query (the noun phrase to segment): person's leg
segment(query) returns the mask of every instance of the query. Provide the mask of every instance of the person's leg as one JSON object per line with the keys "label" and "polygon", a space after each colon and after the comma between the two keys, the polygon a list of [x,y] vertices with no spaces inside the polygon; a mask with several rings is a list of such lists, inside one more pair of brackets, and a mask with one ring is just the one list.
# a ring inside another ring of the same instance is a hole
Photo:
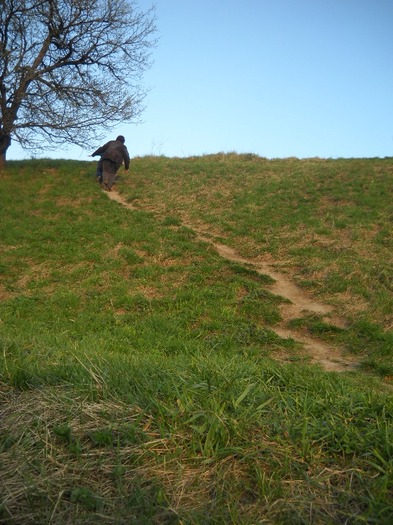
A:
{"label": "person's leg", "polygon": [[116,176],[116,167],[115,163],[107,159],[103,159],[103,178],[102,187],[106,190],[111,191],[114,180]]}
{"label": "person's leg", "polygon": [[96,177],[96,179],[98,183],[102,183],[103,179],[103,163],[102,159],[100,159],[97,164]]}
{"label": "person's leg", "polygon": [[116,174],[116,170],[114,166],[113,172],[111,172],[108,184],[108,188],[111,190],[115,182]]}
{"label": "person's leg", "polygon": [[116,164],[113,162],[110,167],[108,175],[108,180],[107,185],[109,190],[111,190],[113,185],[115,181],[117,169],[116,168]]}

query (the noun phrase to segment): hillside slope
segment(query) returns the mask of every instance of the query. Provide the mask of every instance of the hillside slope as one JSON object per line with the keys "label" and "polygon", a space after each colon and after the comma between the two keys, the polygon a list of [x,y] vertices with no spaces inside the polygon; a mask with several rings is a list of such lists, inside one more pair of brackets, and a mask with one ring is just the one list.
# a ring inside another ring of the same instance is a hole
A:
{"label": "hillside slope", "polygon": [[[391,201],[392,159],[310,160],[271,160],[235,154],[182,159],[151,157],[133,159],[129,173],[120,172],[113,203],[94,181],[95,163],[67,161],[12,161],[1,177],[0,314],[0,523],[15,524],[113,523],[326,524],[390,523],[393,518],[393,427],[391,303]],[[339,353],[330,363],[345,359],[359,365],[336,373],[314,359],[302,341],[314,341]]]}

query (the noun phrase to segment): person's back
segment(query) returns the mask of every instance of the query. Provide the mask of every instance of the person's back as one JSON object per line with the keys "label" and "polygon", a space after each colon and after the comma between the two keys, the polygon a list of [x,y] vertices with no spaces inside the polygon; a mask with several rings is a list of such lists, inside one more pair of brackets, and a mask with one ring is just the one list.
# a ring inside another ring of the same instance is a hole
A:
{"label": "person's back", "polygon": [[101,155],[101,158],[110,160],[115,163],[117,171],[124,160],[126,171],[129,167],[130,160],[128,151],[124,143],[125,142],[124,137],[120,136],[115,140],[109,141],[103,146],[97,149],[91,156]]}
{"label": "person's back", "polygon": [[103,159],[107,159],[113,161],[116,166],[116,170],[118,170],[124,160],[125,165],[125,169],[129,169],[129,163],[130,161],[128,151],[126,147],[122,142],[118,140],[110,141],[106,144],[105,150],[102,156]]}

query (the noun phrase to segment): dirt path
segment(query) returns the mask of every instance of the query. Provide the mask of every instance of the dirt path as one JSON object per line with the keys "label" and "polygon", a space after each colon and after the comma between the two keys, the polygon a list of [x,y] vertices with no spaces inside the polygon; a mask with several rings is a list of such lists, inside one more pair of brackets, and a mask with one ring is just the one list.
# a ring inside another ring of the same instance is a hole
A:
{"label": "dirt path", "polygon": [[[303,344],[306,355],[310,357],[312,362],[320,365],[328,371],[334,371],[341,372],[356,368],[358,364],[352,356],[344,354],[342,350],[316,338],[303,334],[287,327],[288,321],[302,317],[307,314],[317,314],[323,317],[325,322],[340,327],[345,327],[345,320],[334,316],[333,308],[314,299],[292,281],[290,277],[275,270],[271,262],[267,263],[263,261],[241,257],[234,249],[226,245],[218,243],[206,236],[205,232],[200,231],[192,225],[183,223],[183,225],[193,230],[197,235],[199,239],[212,245],[217,251],[221,257],[231,261],[250,266],[261,275],[267,275],[273,279],[274,283],[267,286],[272,293],[289,300],[289,304],[284,303],[281,307],[282,321],[272,329],[282,338],[290,338]],[[106,194],[111,199],[131,210],[139,210],[115,190]]]}

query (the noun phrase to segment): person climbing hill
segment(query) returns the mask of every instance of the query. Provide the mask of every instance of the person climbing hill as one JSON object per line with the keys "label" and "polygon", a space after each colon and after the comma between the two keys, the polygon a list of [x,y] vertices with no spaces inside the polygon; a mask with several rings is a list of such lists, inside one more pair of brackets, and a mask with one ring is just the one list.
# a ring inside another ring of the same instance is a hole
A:
{"label": "person climbing hill", "polygon": [[116,139],[108,142],[99,148],[93,153],[90,155],[93,157],[99,155],[102,157],[98,162],[96,176],[97,174],[97,180],[101,185],[102,188],[107,191],[111,191],[118,170],[124,161],[125,170],[128,171],[130,163],[130,159],[128,151],[125,145],[125,136],[119,135]]}

